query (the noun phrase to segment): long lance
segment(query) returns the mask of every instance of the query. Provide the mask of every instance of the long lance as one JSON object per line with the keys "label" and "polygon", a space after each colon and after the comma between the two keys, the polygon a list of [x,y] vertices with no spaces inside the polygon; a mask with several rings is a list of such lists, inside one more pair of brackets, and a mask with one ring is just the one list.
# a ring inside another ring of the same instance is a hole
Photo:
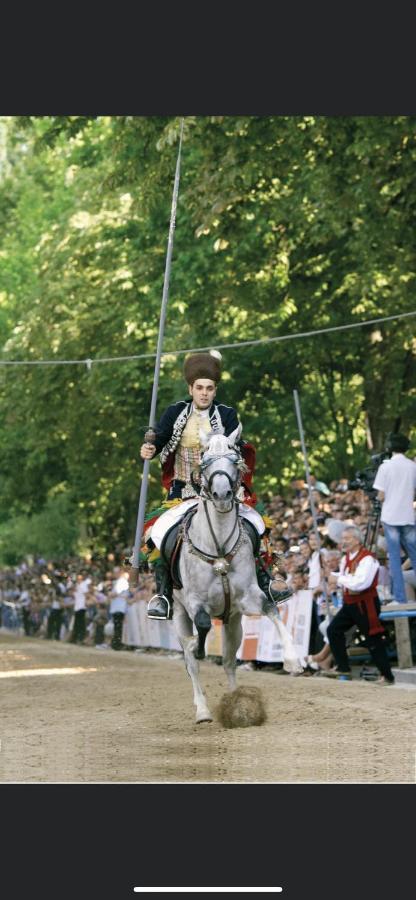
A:
{"label": "long lance", "polygon": [[[182,118],[173,192],[164,279],[155,367],[148,429],[145,435],[145,442],[153,443],[155,439],[155,434],[154,430],[161,360],[166,313],[169,293],[169,285],[177,204],[179,188],[180,167],[184,120]],[[139,556],[144,524],[147,495],[150,460],[145,458],[144,463],[141,485],[134,547],[131,559],[130,583],[136,585],[138,581],[139,567]]]}
{"label": "long lance", "polygon": [[[297,390],[293,390],[295,407],[304,461],[310,506],[313,519],[314,532],[316,537],[321,568],[323,569],[321,557],[321,541],[318,528],[316,511],[313,496],[312,487],[308,459],[305,442],[299,399]],[[323,593],[328,617],[331,621],[331,614],[325,575],[323,578]]]}

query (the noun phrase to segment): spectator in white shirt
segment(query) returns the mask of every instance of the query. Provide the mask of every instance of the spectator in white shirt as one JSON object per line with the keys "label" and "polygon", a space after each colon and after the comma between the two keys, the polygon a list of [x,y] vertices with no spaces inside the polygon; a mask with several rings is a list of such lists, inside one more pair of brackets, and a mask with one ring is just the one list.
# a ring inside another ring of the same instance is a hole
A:
{"label": "spectator in white shirt", "polygon": [[404,456],[411,443],[406,436],[399,434],[390,434],[386,448],[392,451],[392,458],[382,463],[377,472],[373,486],[378,492],[378,499],[382,501],[381,520],[387,544],[395,603],[406,604],[406,595],[402,569],[401,546],[406,553],[415,572],[416,570],[416,535],[414,502],[416,487],[416,463]]}
{"label": "spectator in white shirt", "polygon": [[86,625],[85,621],[86,611],[86,598],[91,580],[90,576],[86,578],[84,573],[78,575],[74,591],[74,624],[71,642],[76,643],[84,643],[86,632]]}
{"label": "spectator in white shirt", "polygon": [[111,645],[113,650],[121,650],[123,646],[122,639],[123,624],[128,604],[129,592],[129,583],[128,578],[125,574],[120,572],[120,569],[116,568],[113,574],[117,576],[113,586],[109,611],[114,623],[114,633]]}
{"label": "spectator in white shirt", "polygon": [[320,587],[322,578],[321,567],[321,556],[316,535],[312,532],[309,536],[308,542],[311,553],[308,563],[308,588],[314,590]]}
{"label": "spectator in white shirt", "polygon": [[50,639],[60,640],[60,634],[62,622],[63,612],[62,592],[59,589],[57,585],[54,585],[52,591],[51,607],[50,607],[47,626],[47,638]]}

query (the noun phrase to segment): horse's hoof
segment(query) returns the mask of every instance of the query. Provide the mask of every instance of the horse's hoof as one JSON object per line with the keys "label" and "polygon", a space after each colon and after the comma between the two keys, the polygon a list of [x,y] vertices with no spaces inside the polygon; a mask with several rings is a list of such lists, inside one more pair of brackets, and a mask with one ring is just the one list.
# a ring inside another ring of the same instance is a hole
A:
{"label": "horse's hoof", "polygon": [[196,724],[200,724],[206,722],[212,722],[213,720],[212,716],[208,713],[209,714],[202,714],[202,715],[198,717],[197,715],[196,719]]}

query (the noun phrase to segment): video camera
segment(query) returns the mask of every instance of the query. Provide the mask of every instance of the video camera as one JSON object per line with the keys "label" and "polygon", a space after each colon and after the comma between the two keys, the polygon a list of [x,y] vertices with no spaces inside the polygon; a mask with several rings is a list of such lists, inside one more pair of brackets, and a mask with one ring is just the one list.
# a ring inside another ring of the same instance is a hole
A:
{"label": "video camera", "polygon": [[375,500],[377,499],[377,492],[373,487],[376,475],[380,464],[391,457],[391,451],[387,450],[371,456],[371,464],[363,469],[356,472],[354,479],[348,481],[348,489],[353,490],[362,489],[366,492],[370,499]]}

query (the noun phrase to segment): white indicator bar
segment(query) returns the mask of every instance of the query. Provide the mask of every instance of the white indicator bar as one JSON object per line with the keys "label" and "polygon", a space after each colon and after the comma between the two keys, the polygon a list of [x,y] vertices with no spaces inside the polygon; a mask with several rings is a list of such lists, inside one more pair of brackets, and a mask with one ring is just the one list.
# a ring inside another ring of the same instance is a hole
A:
{"label": "white indicator bar", "polygon": [[220,892],[229,893],[273,893],[282,892],[282,887],[138,887],[134,887],[134,892],[141,893],[175,893],[179,892],[214,893]]}

